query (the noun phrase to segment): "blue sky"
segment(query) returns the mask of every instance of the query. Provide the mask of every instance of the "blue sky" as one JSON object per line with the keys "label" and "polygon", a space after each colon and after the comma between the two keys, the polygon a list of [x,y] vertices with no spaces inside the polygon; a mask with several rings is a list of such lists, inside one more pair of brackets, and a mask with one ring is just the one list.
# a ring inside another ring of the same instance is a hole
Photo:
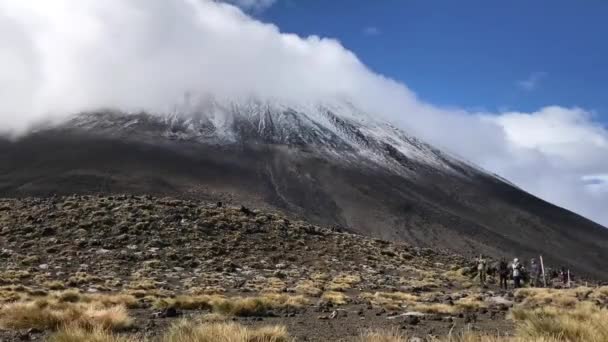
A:
{"label": "blue sky", "polygon": [[373,70],[404,82],[424,100],[440,106],[455,106],[471,109],[532,111],[548,105],[578,106],[594,112],[605,125],[608,121],[608,1],[597,0],[579,1],[552,0],[546,1],[513,0],[505,1],[470,0],[458,1],[397,0],[277,0],[274,5],[253,15],[266,22],[274,23],[284,32],[336,38]]}

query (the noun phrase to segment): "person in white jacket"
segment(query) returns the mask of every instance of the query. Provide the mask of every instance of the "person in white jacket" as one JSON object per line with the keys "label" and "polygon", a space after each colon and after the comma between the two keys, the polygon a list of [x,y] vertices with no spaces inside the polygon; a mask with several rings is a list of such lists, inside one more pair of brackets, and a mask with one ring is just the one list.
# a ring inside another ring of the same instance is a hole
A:
{"label": "person in white jacket", "polygon": [[514,288],[520,288],[521,286],[522,270],[522,266],[519,262],[519,258],[515,258],[511,266],[512,268],[512,273],[514,284]]}

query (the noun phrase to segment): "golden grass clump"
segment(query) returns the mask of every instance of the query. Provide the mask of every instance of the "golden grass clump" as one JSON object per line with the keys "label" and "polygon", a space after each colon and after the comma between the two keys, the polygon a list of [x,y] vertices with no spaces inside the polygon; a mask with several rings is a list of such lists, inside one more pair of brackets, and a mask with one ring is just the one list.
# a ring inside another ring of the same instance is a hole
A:
{"label": "golden grass clump", "polygon": [[217,296],[202,295],[196,296],[180,295],[173,298],[165,298],[159,299],[154,303],[154,307],[159,308],[165,308],[170,307],[183,310],[207,310],[213,308],[213,301],[223,300],[223,297]]}
{"label": "golden grass clump", "polygon": [[347,304],[348,300],[348,298],[344,293],[335,291],[326,291],[328,292],[324,292],[321,298],[326,301],[331,303],[335,305],[343,305]]}
{"label": "golden grass clump", "polygon": [[322,288],[321,290],[322,285],[318,284],[318,283],[311,280],[303,280],[298,283],[295,288],[296,293],[313,297],[318,297],[323,293]]}
{"label": "golden grass clump", "polygon": [[583,302],[578,304],[573,308],[563,308],[548,306],[534,309],[530,309],[523,307],[514,308],[511,313],[513,319],[517,322],[517,330],[518,336],[525,338],[550,338],[560,341],[608,341],[608,309],[602,309],[591,303],[587,302]]}
{"label": "golden grass clump", "polygon": [[31,277],[32,275],[29,271],[23,270],[7,270],[5,271],[0,273],[0,284],[12,284],[19,283],[25,279]]}
{"label": "golden grass clump", "polygon": [[275,277],[272,277],[267,279],[264,285],[263,284],[262,292],[272,292],[277,293],[284,292],[285,288],[287,287],[285,282],[280,279]]}
{"label": "golden grass clump", "polygon": [[461,298],[454,302],[454,305],[461,311],[476,311],[482,308],[487,308],[488,304],[484,302],[482,298],[475,296],[466,296],[468,297]]}
{"label": "golden grass clump", "polygon": [[409,340],[407,336],[395,329],[391,329],[389,330],[370,330],[362,333],[356,342],[408,342]]}
{"label": "golden grass clump", "polygon": [[243,316],[262,316],[267,314],[270,310],[288,307],[297,308],[310,303],[304,296],[292,296],[284,294],[271,293],[267,293],[256,297],[232,297],[230,298],[218,295],[206,296],[178,296],[174,298],[168,298],[160,299],[155,303],[155,307],[160,308],[171,307],[184,310],[211,310],[214,312],[228,315]]}
{"label": "golden grass clump", "polygon": [[331,282],[325,288],[330,291],[344,291],[351,288],[355,285],[361,282],[361,277],[357,275],[342,274],[333,278]]}
{"label": "golden grass clump", "polygon": [[235,323],[227,323],[197,324],[191,321],[182,320],[176,323],[170,328],[168,332],[161,337],[161,342],[215,342],[219,341],[226,342],[285,342],[290,341],[286,328],[282,326],[265,326],[257,328],[246,327]]}
{"label": "golden grass clump", "polygon": [[58,331],[50,336],[47,341],[50,342],[123,342],[138,342],[136,339],[117,335],[108,330],[99,328],[87,329],[77,326],[68,326],[62,328]]}
{"label": "golden grass clump", "polygon": [[143,278],[143,279],[136,280],[128,284],[128,288],[132,289],[133,290],[153,290],[157,289],[158,285],[159,284],[155,281],[156,280]]}
{"label": "golden grass clump", "polygon": [[133,323],[124,306],[103,307],[102,305],[95,303],[74,303],[53,301],[42,299],[34,301],[6,304],[0,308],[0,327],[7,329],[25,329],[34,328],[42,330],[54,330],[62,326],[72,325],[89,328],[99,327],[107,329],[118,330],[125,329]]}
{"label": "golden grass clump", "polygon": [[521,305],[530,308],[542,307],[548,305],[566,308],[572,308],[580,301],[579,297],[584,296],[588,296],[589,290],[580,288],[574,289],[560,289],[538,288],[523,288],[517,290],[515,293],[515,298],[521,301]]}

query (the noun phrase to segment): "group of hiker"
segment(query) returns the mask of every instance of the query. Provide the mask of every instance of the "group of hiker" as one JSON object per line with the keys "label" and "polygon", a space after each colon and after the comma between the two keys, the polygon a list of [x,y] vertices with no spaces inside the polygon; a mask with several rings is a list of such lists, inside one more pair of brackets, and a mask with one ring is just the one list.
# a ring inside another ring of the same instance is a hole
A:
{"label": "group of hiker", "polygon": [[[546,286],[546,282],[544,270],[534,257],[531,259],[528,268],[516,257],[509,263],[506,258],[502,258],[497,265],[491,268],[489,267],[487,258],[482,255],[477,260],[477,275],[481,286],[486,286],[488,273],[497,274],[499,279],[499,285],[501,289],[507,290],[509,278],[513,280],[513,288],[521,288],[526,281],[532,287],[539,287]],[[565,287],[570,281],[570,273],[563,266],[558,274]]]}

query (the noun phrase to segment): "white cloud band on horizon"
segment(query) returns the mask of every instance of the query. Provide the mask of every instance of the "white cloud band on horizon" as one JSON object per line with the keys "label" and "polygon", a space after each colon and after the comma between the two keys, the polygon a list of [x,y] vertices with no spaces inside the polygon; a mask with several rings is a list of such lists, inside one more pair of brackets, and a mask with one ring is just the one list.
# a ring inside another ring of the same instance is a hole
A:
{"label": "white cloud band on horizon", "polygon": [[456,108],[442,108],[422,101],[405,85],[371,71],[355,55],[336,40],[311,36],[305,38],[280,32],[276,26],[259,22],[232,5],[206,0],[78,0],[56,0],[51,3],[31,0],[0,0],[0,98],[0,131],[24,132],[37,121],[63,117],[79,111],[104,107],[165,111],[186,92],[194,90],[236,97],[253,95],[301,101],[346,97],[365,110],[388,119],[411,134],[456,154],[506,178],[535,195],[608,225],[608,214],[604,209],[608,194],[590,186],[584,177],[608,173],[608,131],[594,121],[593,113],[583,109],[549,106],[532,113],[507,112],[479,113]]}

